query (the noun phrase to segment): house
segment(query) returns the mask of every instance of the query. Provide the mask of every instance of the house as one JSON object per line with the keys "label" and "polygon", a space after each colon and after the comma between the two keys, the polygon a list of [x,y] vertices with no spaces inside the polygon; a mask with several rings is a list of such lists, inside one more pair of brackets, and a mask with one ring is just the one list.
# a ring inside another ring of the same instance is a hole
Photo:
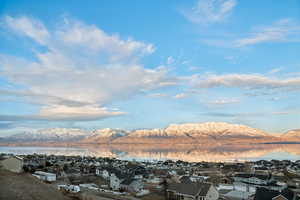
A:
{"label": "house", "polygon": [[216,200],[219,198],[219,194],[215,187],[210,183],[172,183],[167,186],[167,199],[170,200],[175,200],[179,199],[188,200]]}
{"label": "house", "polygon": [[229,171],[232,172],[232,171],[239,172],[243,171],[244,167],[245,167],[244,164],[240,163],[227,163],[223,164],[220,168],[221,168],[223,172]]}
{"label": "house", "polygon": [[102,172],[101,168],[97,167],[95,171],[95,175],[97,176],[101,176]]}
{"label": "house", "polygon": [[120,185],[120,189],[122,189],[129,192],[137,192],[141,191],[144,187],[142,181],[138,179],[130,178],[132,177],[128,177],[123,180],[122,180]]}
{"label": "house", "polygon": [[68,169],[64,171],[65,177],[79,177],[81,175],[80,170],[81,169],[71,168],[69,169]]}
{"label": "house", "polygon": [[180,183],[186,183],[187,184],[188,183],[192,183],[192,181],[189,176],[183,176],[179,179]]}
{"label": "house", "polygon": [[267,185],[272,183],[273,182],[274,182],[270,175],[254,174],[238,173],[240,174],[235,174],[233,178],[235,182],[240,182],[252,184],[261,185]]}
{"label": "house", "polygon": [[221,195],[227,199],[241,200],[250,199],[253,195],[253,193],[245,191],[235,190],[231,190],[233,191],[226,192],[225,194]]}
{"label": "house", "polygon": [[11,156],[7,158],[4,158],[4,159],[0,161],[0,164],[1,168],[8,170],[12,172],[19,173],[23,172],[23,167],[24,163],[22,158],[18,156]]}
{"label": "house", "polygon": [[102,176],[102,178],[107,179],[109,179],[110,175],[109,171],[105,169],[106,170],[104,170],[100,172],[100,176]]}
{"label": "house", "polygon": [[254,198],[254,200],[299,200],[299,199],[294,192],[288,189],[285,189],[280,192],[280,191],[271,190],[264,188],[257,188]]}
{"label": "house", "polygon": [[113,175],[113,173],[116,174],[116,173],[119,174],[119,170],[116,169],[111,167],[106,167],[102,168],[98,167],[95,170],[96,177],[97,176],[99,176],[107,180],[109,180],[112,173]]}
{"label": "house", "polygon": [[158,184],[162,182],[164,180],[161,178],[152,176],[146,180],[146,182],[154,184]]}
{"label": "house", "polygon": [[252,172],[257,174],[260,173],[269,173],[269,169],[268,168],[264,166],[255,165],[253,166],[252,167]]}
{"label": "house", "polygon": [[194,182],[201,182],[205,181],[210,177],[208,176],[198,176],[194,175],[190,177],[190,180]]}
{"label": "house", "polygon": [[122,187],[120,187],[121,183],[124,178],[121,174],[117,173],[112,173],[110,177],[110,188],[113,190],[118,190]]}
{"label": "house", "polygon": [[62,190],[63,189],[67,191],[72,193],[76,193],[80,192],[80,187],[76,185],[59,185],[57,186],[59,190]]}
{"label": "house", "polygon": [[48,182],[52,182],[56,181],[56,174],[44,172],[42,171],[37,171],[33,174],[31,174],[41,180]]}

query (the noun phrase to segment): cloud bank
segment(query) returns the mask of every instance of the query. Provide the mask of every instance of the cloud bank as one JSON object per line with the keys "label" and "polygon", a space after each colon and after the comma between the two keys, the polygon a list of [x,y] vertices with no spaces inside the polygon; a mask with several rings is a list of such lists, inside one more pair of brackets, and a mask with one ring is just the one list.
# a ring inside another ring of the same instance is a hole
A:
{"label": "cloud bank", "polygon": [[[85,24],[79,21],[67,19],[53,30],[49,30],[41,21],[26,16],[18,17],[6,16],[3,21],[7,29],[17,36],[29,39],[34,44],[40,45],[44,50],[36,47],[33,51],[33,60],[8,55],[4,54],[0,55],[0,76],[4,77],[10,82],[22,89],[8,90],[2,90],[1,93],[9,96],[13,96],[17,98],[25,98],[28,102],[41,105],[40,110],[36,115],[28,116],[28,120],[92,120],[121,115],[125,114],[125,112],[114,112],[104,106],[118,100],[129,98],[142,92],[151,90],[175,84],[174,80],[167,76],[168,71],[165,67],[149,68],[144,67],[140,62],[143,57],[156,51],[154,45],[144,42],[135,40],[131,38],[123,39],[119,36],[115,34],[109,34],[94,25]],[[26,116],[2,116],[1,120],[25,120]]]}

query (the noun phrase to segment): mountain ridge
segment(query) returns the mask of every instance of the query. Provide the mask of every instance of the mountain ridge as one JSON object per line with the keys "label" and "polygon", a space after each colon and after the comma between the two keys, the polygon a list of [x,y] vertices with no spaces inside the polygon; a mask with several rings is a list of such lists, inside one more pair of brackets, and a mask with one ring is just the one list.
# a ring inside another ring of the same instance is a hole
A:
{"label": "mountain ridge", "polygon": [[193,123],[171,124],[165,128],[161,129],[157,128],[153,129],[139,129],[130,131],[114,128],[116,129],[110,128],[98,129],[91,131],[87,131],[83,129],[75,128],[54,128],[42,129],[35,132],[25,132],[21,134],[17,134],[1,140],[2,142],[22,142],[26,141],[43,142],[65,142],[88,143],[182,143],[203,143],[207,141],[211,141],[220,142],[225,141],[258,140],[266,140],[267,142],[280,141],[284,141],[285,139],[296,138],[294,139],[300,138],[300,129],[296,129],[288,131],[280,135],[276,136],[262,130],[239,124],[234,124],[223,122],[207,122],[203,123]]}

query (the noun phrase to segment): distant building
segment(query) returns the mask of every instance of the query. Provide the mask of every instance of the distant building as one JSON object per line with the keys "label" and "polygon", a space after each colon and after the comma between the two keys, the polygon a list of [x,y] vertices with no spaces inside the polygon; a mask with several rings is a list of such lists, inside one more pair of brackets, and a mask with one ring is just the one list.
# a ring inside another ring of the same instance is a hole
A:
{"label": "distant building", "polygon": [[250,184],[263,185],[267,185],[275,181],[270,177],[270,175],[252,174],[241,173],[239,174],[235,174],[233,178],[235,182],[241,182]]}
{"label": "distant building", "polygon": [[128,177],[122,181],[120,185],[120,188],[128,192],[137,192],[141,191],[144,187],[142,181],[140,180],[129,177]]}
{"label": "distant building", "polygon": [[167,199],[170,200],[175,200],[179,199],[188,200],[215,200],[219,199],[219,194],[215,187],[210,183],[172,183],[168,185],[167,190]]}
{"label": "distant building", "polygon": [[34,176],[41,180],[48,182],[52,182],[56,181],[56,174],[44,172],[42,171],[37,171],[32,175]]}
{"label": "distant building", "polygon": [[8,170],[12,172],[19,173],[23,172],[23,167],[24,163],[22,158],[17,156],[11,156],[7,158],[4,158],[4,159],[0,161],[0,164],[1,168]]}
{"label": "distant building", "polygon": [[105,179],[109,179],[110,178],[110,174],[108,170],[107,169],[101,170],[100,168],[96,168],[96,173],[94,173],[98,176],[100,176]]}
{"label": "distant building", "polygon": [[72,193],[76,193],[80,192],[80,187],[76,185],[57,185],[57,186],[59,190],[63,189],[67,191]]}
{"label": "distant building", "polygon": [[122,180],[125,178],[120,175],[117,175],[113,173],[112,175],[111,173],[110,180],[110,186],[112,190],[118,190],[120,189],[120,185],[122,181]]}

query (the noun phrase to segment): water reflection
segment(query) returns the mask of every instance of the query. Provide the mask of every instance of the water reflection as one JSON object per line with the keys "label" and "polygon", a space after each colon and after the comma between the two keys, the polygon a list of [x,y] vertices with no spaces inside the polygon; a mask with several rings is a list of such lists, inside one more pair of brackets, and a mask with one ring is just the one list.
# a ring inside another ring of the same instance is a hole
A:
{"label": "water reflection", "polygon": [[86,145],[67,147],[0,147],[0,153],[27,154],[37,153],[42,154],[67,155],[94,156],[101,157],[112,157],[120,159],[134,160],[164,160],[169,159],[178,160],[178,159],[191,162],[209,161],[220,162],[240,161],[266,159],[268,160],[275,159],[279,159],[300,160],[300,144],[290,144],[280,145],[276,144],[244,145],[232,145],[208,146],[192,144],[173,145],[159,144],[161,145],[133,144],[135,145],[127,144],[119,144],[107,145],[102,144],[98,145]]}

